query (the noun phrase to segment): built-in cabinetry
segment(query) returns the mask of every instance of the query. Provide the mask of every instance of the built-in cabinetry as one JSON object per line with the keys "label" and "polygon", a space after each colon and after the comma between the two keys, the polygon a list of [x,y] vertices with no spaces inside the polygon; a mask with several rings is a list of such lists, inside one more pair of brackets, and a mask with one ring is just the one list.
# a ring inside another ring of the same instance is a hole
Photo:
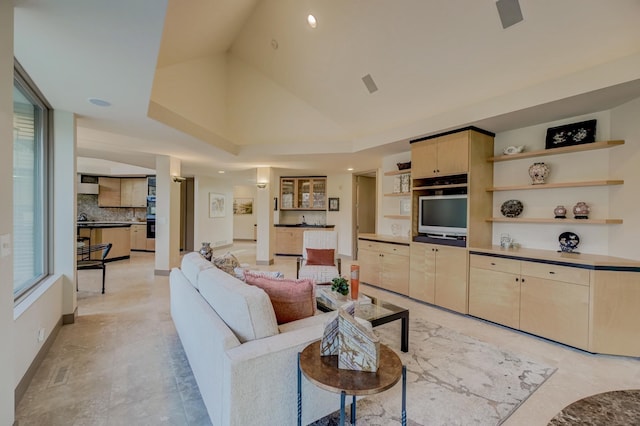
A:
{"label": "built-in cabinetry", "polygon": [[397,209],[397,214],[385,214],[384,217],[390,219],[411,220],[410,210],[404,209],[402,203],[409,203],[409,208],[411,201],[411,191],[410,187],[411,171],[410,169],[404,169],[402,170],[398,170],[388,171],[384,173],[384,176],[393,178],[393,180],[406,176],[409,182],[404,189],[400,183],[398,191],[395,191],[395,183],[394,186],[394,191],[383,193],[384,197],[392,197],[400,199]]}
{"label": "built-in cabinetry", "polygon": [[281,210],[326,210],[327,203],[326,190],[326,177],[280,177],[280,206]]}
{"label": "built-in cabinetry", "polygon": [[98,205],[101,207],[146,207],[146,200],[148,188],[147,183],[147,178],[127,178],[99,177],[98,182],[99,182]]}
{"label": "built-in cabinetry", "polygon": [[[130,225],[101,227],[99,224],[94,226],[83,226],[78,229],[78,236],[89,238],[90,244],[93,245],[104,243],[112,243],[112,247],[107,257],[108,260],[129,258],[131,246]],[[99,259],[102,252],[91,252],[92,259]]]}
{"label": "built-in cabinetry", "polygon": [[445,246],[443,245],[412,242],[410,246],[410,270],[409,295],[413,298],[443,307],[461,313],[467,313],[467,262],[468,256],[466,248]]}
{"label": "built-in cabinetry", "polygon": [[404,241],[400,238],[384,237],[380,237],[375,235],[361,234],[358,241],[358,262],[360,266],[360,281],[369,284],[402,294],[409,295],[409,265],[410,251],[408,241]]}
{"label": "built-in cabinetry", "polygon": [[289,226],[283,225],[275,227],[275,239],[276,243],[275,254],[280,255],[292,255],[301,256],[303,247],[303,233],[306,231],[333,230],[334,226],[333,225],[323,226],[303,227],[305,226]]}
{"label": "built-in cabinetry", "polygon": [[469,170],[469,138],[467,132],[463,131],[443,135],[433,138],[424,139],[418,140],[417,144],[412,141],[412,172],[413,178],[423,178],[454,175],[465,173]]}
{"label": "built-in cabinetry", "polygon": [[[603,149],[613,148],[624,144],[623,140],[611,140],[579,145],[548,149],[544,150],[525,152],[517,154],[496,156],[489,157],[488,161],[493,162],[500,162],[531,158]],[[597,180],[562,182],[558,182],[534,185],[491,186],[486,188],[488,192],[535,190],[566,188],[591,187],[621,185],[625,181],[618,179],[601,179]],[[622,219],[609,218],[587,219],[556,219],[550,216],[545,218],[529,217],[517,217],[513,218],[503,217],[493,217],[486,219],[492,222],[537,223],[606,224],[622,224]],[[549,211],[551,213],[554,206],[549,206]]]}
{"label": "built-in cabinetry", "polygon": [[147,251],[146,225],[135,224],[131,226],[131,236],[130,234],[131,242],[131,250],[136,250]]}
{"label": "built-in cabinetry", "polygon": [[471,252],[469,274],[469,314],[478,317],[592,352],[632,356],[640,356],[640,341],[637,337],[640,332],[637,307],[640,302],[640,263],[606,256],[573,254],[531,249],[505,250],[496,247]]}

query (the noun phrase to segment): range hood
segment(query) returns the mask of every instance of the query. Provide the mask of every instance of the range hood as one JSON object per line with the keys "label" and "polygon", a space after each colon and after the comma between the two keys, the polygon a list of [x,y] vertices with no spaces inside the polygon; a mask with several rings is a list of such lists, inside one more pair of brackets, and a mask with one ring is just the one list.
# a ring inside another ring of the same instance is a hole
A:
{"label": "range hood", "polygon": [[99,194],[99,185],[97,182],[97,177],[95,176],[77,174],[77,194]]}

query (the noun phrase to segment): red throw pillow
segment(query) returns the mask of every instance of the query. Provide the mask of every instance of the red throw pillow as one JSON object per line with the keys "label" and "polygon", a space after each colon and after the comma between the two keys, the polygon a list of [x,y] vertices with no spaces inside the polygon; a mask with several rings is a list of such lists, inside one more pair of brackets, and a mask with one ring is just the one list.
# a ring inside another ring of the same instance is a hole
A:
{"label": "red throw pillow", "polygon": [[246,271],[245,275],[246,283],[252,285],[262,288],[266,292],[270,299],[273,306],[278,324],[282,324],[315,315],[316,311],[315,287],[312,279],[293,280],[289,279],[277,279],[256,275]]}
{"label": "red throw pillow", "polygon": [[334,253],[334,249],[315,249],[307,248],[307,260],[306,265],[325,266],[335,266]]}

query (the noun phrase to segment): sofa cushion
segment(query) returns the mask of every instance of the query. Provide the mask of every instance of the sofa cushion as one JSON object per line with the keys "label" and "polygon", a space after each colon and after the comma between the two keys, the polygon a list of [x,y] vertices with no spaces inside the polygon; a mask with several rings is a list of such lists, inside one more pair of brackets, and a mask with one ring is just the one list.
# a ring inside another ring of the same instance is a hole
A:
{"label": "sofa cushion", "polygon": [[257,276],[261,276],[271,278],[284,278],[284,274],[279,271],[268,271],[252,270],[248,268],[242,267],[234,268],[234,273],[235,277],[243,281],[246,281],[245,277],[245,273],[249,272]]}
{"label": "sofa cushion", "polygon": [[301,280],[281,279],[275,279],[252,274],[248,272],[245,275],[247,284],[257,286],[261,288],[268,294],[274,309],[278,324],[282,324],[308,317],[315,315],[316,311],[315,288],[313,281],[306,279]]}
{"label": "sofa cushion", "polygon": [[253,340],[271,336],[279,333],[276,318],[273,307],[267,294],[260,288],[248,285],[217,268],[210,268],[200,273],[198,277],[198,284],[201,295],[234,333],[242,343]]}
{"label": "sofa cushion", "polygon": [[218,268],[231,275],[234,275],[234,268],[240,267],[240,263],[236,257],[230,252],[226,252],[224,255],[212,258],[211,262]]}
{"label": "sofa cushion", "polygon": [[197,279],[199,274],[204,270],[209,269],[214,266],[197,252],[191,252],[184,255],[182,259],[181,266],[181,271],[192,285],[197,289],[198,288]]}
{"label": "sofa cushion", "polygon": [[306,248],[307,256],[306,265],[313,266],[311,265],[324,266],[331,266],[335,265],[334,254],[334,249],[316,249]]}

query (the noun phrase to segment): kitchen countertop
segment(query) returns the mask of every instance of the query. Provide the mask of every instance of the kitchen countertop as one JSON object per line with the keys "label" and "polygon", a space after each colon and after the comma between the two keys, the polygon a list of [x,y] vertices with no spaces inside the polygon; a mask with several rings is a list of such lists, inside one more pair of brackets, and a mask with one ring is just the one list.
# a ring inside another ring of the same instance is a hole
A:
{"label": "kitchen countertop", "polygon": [[308,228],[333,228],[336,226],[334,225],[323,225],[303,224],[274,224],[275,227],[287,227]]}
{"label": "kitchen countertop", "polygon": [[132,225],[145,225],[147,222],[137,222],[129,221],[131,222],[121,221],[80,221],[76,223],[78,228],[108,228],[125,227],[129,227]]}

